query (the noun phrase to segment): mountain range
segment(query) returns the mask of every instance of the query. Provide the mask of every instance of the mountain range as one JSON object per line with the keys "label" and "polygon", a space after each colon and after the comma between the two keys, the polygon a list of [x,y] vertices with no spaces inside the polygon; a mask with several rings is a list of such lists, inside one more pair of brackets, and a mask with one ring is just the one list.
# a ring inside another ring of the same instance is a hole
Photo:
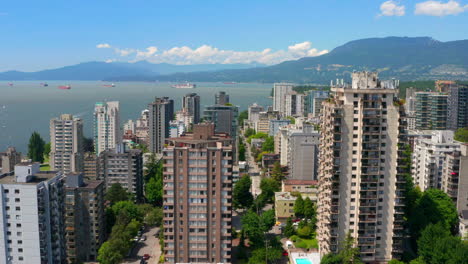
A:
{"label": "mountain range", "polygon": [[113,62],[115,63],[91,62],[61,68],[30,73],[13,71],[0,73],[0,80],[96,80],[119,81],[189,81],[193,82],[210,81],[267,82],[279,82],[283,81],[301,83],[327,83],[331,80],[338,78],[349,79],[349,73],[356,70],[377,70],[382,78],[396,78],[404,80],[452,79],[468,80],[468,40],[442,42],[429,37],[387,37],[385,38],[371,38],[352,41],[336,48],[326,54],[315,57],[307,57],[270,66],[258,64],[223,64],[189,65],[154,64],[144,61],[133,63]]}

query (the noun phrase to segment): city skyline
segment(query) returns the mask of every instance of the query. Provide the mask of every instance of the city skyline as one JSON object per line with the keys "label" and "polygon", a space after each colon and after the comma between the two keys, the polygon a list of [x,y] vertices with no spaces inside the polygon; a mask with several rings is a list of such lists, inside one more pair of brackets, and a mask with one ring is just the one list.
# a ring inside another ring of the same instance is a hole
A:
{"label": "city skyline", "polygon": [[467,1],[366,1],[341,2],[333,5],[328,2],[299,1],[292,5],[279,1],[259,1],[254,3],[238,1],[219,6],[210,1],[199,3],[184,1],[172,3],[142,1],[136,2],[115,1],[111,7],[108,3],[92,3],[92,9],[85,3],[58,2],[45,8],[41,4],[30,1],[6,3],[0,10],[0,34],[8,37],[8,41],[2,42],[0,71],[15,70],[32,71],[64,66],[89,61],[134,61],[147,60],[151,62],[179,64],[244,63],[257,62],[271,65],[282,61],[323,54],[348,41],[363,38],[391,36],[429,36],[441,41],[447,41],[459,39],[467,20],[466,12],[468,5]]}

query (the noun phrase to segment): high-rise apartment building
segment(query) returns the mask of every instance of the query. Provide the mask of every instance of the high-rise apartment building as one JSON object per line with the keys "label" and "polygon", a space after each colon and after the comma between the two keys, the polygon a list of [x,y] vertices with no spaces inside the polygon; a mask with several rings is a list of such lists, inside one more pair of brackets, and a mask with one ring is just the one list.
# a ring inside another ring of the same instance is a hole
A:
{"label": "high-rise apartment building", "polygon": [[2,230],[0,237],[0,263],[45,263],[49,264],[60,263],[66,263],[64,216],[64,180],[62,172],[50,171],[40,171],[40,163],[20,163],[15,166],[14,172],[0,178],[0,190],[1,194],[0,205],[0,226]]}
{"label": "high-rise apartment building", "polygon": [[122,138],[120,127],[119,101],[113,101],[111,102],[100,102],[96,103],[95,107],[94,118],[94,139],[95,151],[98,156],[101,152],[110,149],[114,149],[122,142]]}
{"label": "high-rise apartment building", "polygon": [[260,118],[260,112],[263,112],[264,110],[263,106],[261,106],[256,103],[254,103],[248,107],[248,120],[252,121],[253,122],[257,122]]}
{"label": "high-rise apartment building", "polygon": [[404,178],[400,171],[402,150],[398,144],[403,143],[405,129],[402,117],[405,113],[400,101],[396,99],[398,81],[380,81],[376,72],[353,72],[351,85],[342,83],[331,88],[333,95],[332,99],[324,103],[321,127],[319,178],[318,224],[317,228],[319,245],[321,255],[331,252],[337,252],[348,233],[355,239],[354,243],[359,249],[362,260],[367,263],[382,263],[401,256],[403,233],[403,198]]}
{"label": "high-rise apartment building", "polygon": [[106,233],[104,207],[104,181],[83,181],[83,174],[68,174],[65,179],[65,190],[66,194],[65,199],[65,231],[67,258],[67,263],[81,263],[89,261],[95,261],[97,257],[99,248],[104,241]]}
{"label": "high-rise apartment building", "polygon": [[451,85],[448,98],[448,120],[447,129],[454,130],[454,131],[460,128],[468,127],[468,85],[455,85]]}
{"label": "high-rise apartment building", "polygon": [[96,180],[98,176],[97,175],[97,157],[94,153],[88,152],[87,151],[84,155],[84,164],[83,175],[86,180]]}
{"label": "high-rise apartment building", "polygon": [[186,133],[180,137],[167,140],[168,145],[163,151],[164,168],[163,172],[164,178],[163,212],[164,234],[164,249],[165,263],[231,263],[232,237],[230,231],[232,227],[232,182],[233,154],[232,141],[228,134],[222,133],[216,133],[213,124],[203,123],[194,126],[193,133]]}
{"label": "high-rise apartment building", "polygon": [[285,116],[300,117],[304,115],[304,95],[293,91],[288,93],[287,93],[285,97],[285,105],[284,114]]}
{"label": "high-rise apartment building", "polygon": [[268,134],[271,136],[275,136],[278,133],[280,128],[287,126],[291,123],[291,120],[289,119],[278,119],[280,120],[275,119],[271,119],[270,121],[269,119],[269,130]]}
{"label": "high-rise apartment building", "polygon": [[237,136],[238,122],[238,107],[230,105],[214,105],[212,106],[207,106],[204,111],[204,116],[205,120],[210,122],[215,125],[215,131],[218,133],[228,133],[235,140]]}
{"label": "high-rise apartment building", "polygon": [[200,96],[199,96],[195,93],[189,93],[183,97],[182,104],[183,111],[188,113],[188,115],[192,117],[192,123],[197,125],[200,121]]}
{"label": "high-rise apartment building", "polygon": [[9,173],[13,171],[14,171],[14,166],[19,163],[21,162],[21,153],[17,152],[15,148],[13,147],[8,147],[6,151],[1,153],[0,154],[0,163],[1,167],[0,174]]}
{"label": "high-rise apartment building", "polygon": [[422,130],[445,130],[447,127],[447,114],[448,116],[447,107],[447,94],[436,93],[432,92],[415,92],[415,128]]}
{"label": "high-rise apartment building", "polygon": [[309,114],[309,113],[313,115],[314,117],[318,117],[319,112],[320,114],[321,107],[321,103],[329,97],[329,91],[315,90],[310,90],[312,91],[308,91],[304,101],[305,101],[305,113]]}
{"label": "high-rise apartment building", "polygon": [[99,155],[97,164],[98,176],[98,180],[104,180],[106,190],[111,187],[113,183],[118,183],[130,193],[134,194],[137,200],[141,200],[143,193],[143,160],[142,151],[138,149],[132,149],[124,151],[124,150],[119,149],[117,150],[108,150],[103,152]]}
{"label": "high-rise apartment building", "polygon": [[286,95],[291,92],[293,91],[293,87],[294,85],[290,83],[275,83],[273,89],[273,111],[276,111],[280,113],[280,115],[284,115],[285,111],[285,105]]}
{"label": "high-rise apartment building", "polygon": [[446,161],[446,155],[460,150],[460,143],[455,141],[454,140],[454,132],[449,130],[443,131],[433,131],[431,139],[421,138],[416,139],[414,143],[414,150],[412,156],[412,176],[415,184],[423,191],[424,191],[430,188],[435,188],[442,189],[443,168]]}
{"label": "high-rise apartment building", "polygon": [[148,105],[149,111],[149,150],[154,153],[161,153],[164,146],[165,139],[169,137],[169,125],[170,121],[174,118],[174,101],[165,96],[161,98],[155,98],[155,101]]}
{"label": "high-rise apartment building", "polygon": [[230,103],[229,95],[225,92],[223,91],[221,91],[215,94],[215,105],[224,105],[228,103]]}
{"label": "high-rise apartment building", "polygon": [[62,171],[65,175],[71,172],[79,172],[83,171],[84,152],[83,139],[83,121],[79,118],[74,118],[73,115],[68,114],[64,114],[57,118],[50,119],[50,127],[51,149],[49,156],[50,158],[50,166],[52,170]]}
{"label": "high-rise apartment building", "polygon": [[289,171],[288,179],[307,180],[317,180],[319,143],[320,135],[318,131],[313,131],[312,127],[307,126],[298,131],[290,131],[288,134],[287,152],[288,152],[287,158]]}

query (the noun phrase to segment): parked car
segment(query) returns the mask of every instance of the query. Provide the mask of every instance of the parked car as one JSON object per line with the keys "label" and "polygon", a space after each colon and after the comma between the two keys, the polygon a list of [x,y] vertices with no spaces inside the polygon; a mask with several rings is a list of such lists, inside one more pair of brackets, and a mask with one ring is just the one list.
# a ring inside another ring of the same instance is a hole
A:
{"label": "parked car", "polygon": [[135,236],[133,240],[133,241],[138,242],[139,240],[139,236]]}
{"label": "parked car", "polygon": [[141,237],[141,241],[146,241],[147,238],[145,234],[144,236]]}
{"label": "parked car", "polygon": [[144,254],[143,258],[144,260],[148,260],[150,257],[150,255],[148,254]]}

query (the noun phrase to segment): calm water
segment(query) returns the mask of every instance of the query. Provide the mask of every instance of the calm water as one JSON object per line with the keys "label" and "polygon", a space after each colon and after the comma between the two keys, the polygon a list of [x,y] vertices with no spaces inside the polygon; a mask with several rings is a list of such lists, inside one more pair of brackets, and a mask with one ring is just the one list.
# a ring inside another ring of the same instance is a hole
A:
{"label": "calm water", "polygon": [[[214,103],[214,96],[217,91],[226,91],[230,96],[231,103],[240,106],[241,110],[245,110],[251,103],[256,102],[261,105],[271,105],[271,99],[268,98],[272,84],[234,84],[230,85],[221,83],[197,83],[197,89],[175,89],[170,87],[171,83],[156,83],[122,82],[116,83],[116,87],[103,87],[104,82],[92,81],[48,81],[49,87],[40,86],[41,81],[25,81],[23,82],[14,82],[14,86],[10,87],[7,82],[0,82],[0,153],[8,146],[14,146],[25,154],[29,138],[33,131],[38,131],[45,140],[49,141],[49,120],[64,113],[70,113],[83,119],[84,123],[85,135],[88,137],[92,136],[94,103],[98,101],[120,101],[121,120],[122,124],[129,119],[136,119],[140,114],[155,97],[167,96],[175,100],[175,110],[180,109],[182,96],[190,92],[195,92],[200,95],[202,108]],[[61,90],[56,87],[60,85],[71,85],[72,90]]]}

